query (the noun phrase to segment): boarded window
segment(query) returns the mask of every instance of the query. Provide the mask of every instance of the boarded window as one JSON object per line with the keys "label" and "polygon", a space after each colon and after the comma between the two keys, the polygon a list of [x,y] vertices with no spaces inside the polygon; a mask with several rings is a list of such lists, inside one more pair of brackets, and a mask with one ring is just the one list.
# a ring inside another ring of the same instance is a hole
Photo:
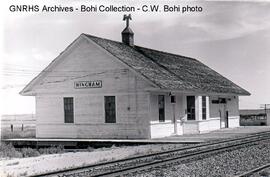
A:
{"label": "boarded window", "polygon": [[207,118],[206,113],[206,96],[202,96],[202,119],[205,120],[206,120],[206,116]]}
{"label": "boarded window", "polygon": [[74,123],[74,110],[73,101],[73,97],[65,97],[64,100],[64,119],[65,123]]}
{"label": "boarded window", "polygon": [[158,95],[158,101],[159,115],[159,122],[164,122],[165,120],[165,96],[163,95]]}
{"label": "boarded window", "polygon": [[104,97],[105,107],[105,123],[116,123],[116,111],[115,100],[115,96],[106,96]]}
{"label": "boarded window", "polygon": [[187,96],[187,120],[195,120],[195,96]]}

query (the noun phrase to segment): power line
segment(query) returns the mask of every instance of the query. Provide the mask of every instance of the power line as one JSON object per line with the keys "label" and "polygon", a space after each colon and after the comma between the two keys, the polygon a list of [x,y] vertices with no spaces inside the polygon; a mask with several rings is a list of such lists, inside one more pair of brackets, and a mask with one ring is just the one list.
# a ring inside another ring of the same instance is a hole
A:
{"label": "power line", "polygon": [[36,67],[35,66],[25,65],[12,64],[6,63],[1,63],[2,66],[6,67],[10,67],[23,68],[29,68],[36,69]]}
{"label": "power line", "polygon": [[[60,80],[48,81],[42,82],[41,85],[48,84],[54,84],[63,82],[70,81],[78,79],[87,77],[92,76],[103,74],[115,74],[120,73],[127,72],[127,69],[123,69],[117,70],[119,69],[112,69],[114,70],[109,70],[100,72],[88,73],[91,71],[72,71],[74,72],[79,72],[79,73],[83,72],[87,72],[87,74],[83,75],[49,75],[45,77],[51,78],[49,77],[56,78],[60,78],[58,79]],[[11,76],[16,77],[20,76],[24,77],[29,76],[33,77],[33,75],[27,74],[23,75],[5,75],[7,76]],[[8,87],[2,87],[2,89],[5,89],[17,87],[16,85],[8,85]],[[68,71],[59,71],[62,72],[70,72]],[[64,79],[60,79],[61,77]],[[73,73],[75,74],[77,73]]]}
{"label": "power line", "polygon": [[17,69],[5,69],[1,71],[8,73],[6,72],[12,72],[19,73],[23,72],[24,73],[38,73],[43,72],[47,73],[45,72],[52,73],[68,73],[72,72],[79,73],[88,72],[92,72],[89,70],[53,70],[55,71],[49,70],[42,70],[44,71],[37,70],[33,70]]}

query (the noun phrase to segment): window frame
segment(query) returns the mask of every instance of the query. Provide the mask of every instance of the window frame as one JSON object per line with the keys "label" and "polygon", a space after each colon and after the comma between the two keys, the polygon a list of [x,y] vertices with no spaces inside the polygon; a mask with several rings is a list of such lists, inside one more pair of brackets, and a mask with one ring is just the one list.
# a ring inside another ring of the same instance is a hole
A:
{"label": "window frame", "polygon": [[[74,98],[72,97],[64,97],[63,99],[64,115],[64,123],[69,123],[67,124],[71,123],[70,124],[74,123]],[[71,111],[70,109],[71,107]]]}
{"label": "window frame", "polygon": [[[190,121],[196,120],[196,97],[194,96],[186,96],[186,100],[187,112],[186,111],[187,115],[187,120]],[[194,103],[192,103],[192,106],[194,106],[189,108],[188,105],[189,107],[189,98],[192,98],[192,102],[194,99]],[[190,111],[188,110],[191,109]]]}
{"label": "window frame", "polygon": [[[165,98],[166,100],[165,95],[158,95],[158,119],[159,117],[158,121],[161,122],[165,122],[166,118],[165,111]],[[161,112],[160,112],[162,108],[161,106],[160,108],[160,100],[161,96],[163,99],[163,116],[161,116]]]}
{"label": "window frame", "polygon": [[[117,103],[116,96],[104,96],[104,123],[108,124],[112,124],[116,123],[117,117],[117,106],[116,101]],[[114,98],[114,116],[113,118],[109,118],[107,117],[106,102],[106,98],[109,98],[110,97]]]}

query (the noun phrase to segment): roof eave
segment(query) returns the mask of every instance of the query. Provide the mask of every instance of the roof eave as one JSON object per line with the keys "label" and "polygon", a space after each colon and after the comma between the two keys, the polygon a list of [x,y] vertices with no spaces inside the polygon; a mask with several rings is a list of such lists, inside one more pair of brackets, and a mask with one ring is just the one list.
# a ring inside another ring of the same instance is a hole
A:
{"label": "roof eave", "polygon": [[20,95],[25,96],[36,96],[36,93],[35,92],[27,91],[29,92],[25,91],[21,90],[23,91],[19,92]]}
{"label": "roof eave", "polygon": [[186,94],[203,95],[218,95],[223,96],[221,95],[228,96],[248,96],[252,95],[250,93],[246,91],[246,93],[235,93],[229,92],[225,93],[221,92],[210,92],[199,90],[189,90],[173,89],[168,88],[163,89],[153,88],[154,89],[149,89],[146,91],[153,92],[164,92],[179,93]]}

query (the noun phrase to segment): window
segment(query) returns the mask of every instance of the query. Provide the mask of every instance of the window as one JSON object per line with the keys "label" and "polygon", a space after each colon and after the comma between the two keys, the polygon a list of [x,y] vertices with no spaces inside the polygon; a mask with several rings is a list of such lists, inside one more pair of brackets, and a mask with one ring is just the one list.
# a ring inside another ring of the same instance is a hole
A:
{"label": "window", "polygon": [[176,103],[176,100],[175,95],[172,95],[171,98],[171,103]]}
{"label": "window", "polygon": [[205,120],[206,120],[206,96],[202,96],[202,119]]}
{"label": "window", "polygon": [[165,120],[165,96],[163,95],[158,95],[158,101],[159,115],[159,122],[164,122]]}
{"label": "window", "polygon": [[105,109],[105,123],[116,123],[116,111],[115,100],[115,96],[106,96],[104,97]]}
{"label": "window", "polygon": [[195,120],[195,96],[187,96],[187,120]]}
{"label": "window", "polygon": [[67,123],[74,123],[74,112],[73,101],[73,97],[65,97],[64,100],[64,122]]}

